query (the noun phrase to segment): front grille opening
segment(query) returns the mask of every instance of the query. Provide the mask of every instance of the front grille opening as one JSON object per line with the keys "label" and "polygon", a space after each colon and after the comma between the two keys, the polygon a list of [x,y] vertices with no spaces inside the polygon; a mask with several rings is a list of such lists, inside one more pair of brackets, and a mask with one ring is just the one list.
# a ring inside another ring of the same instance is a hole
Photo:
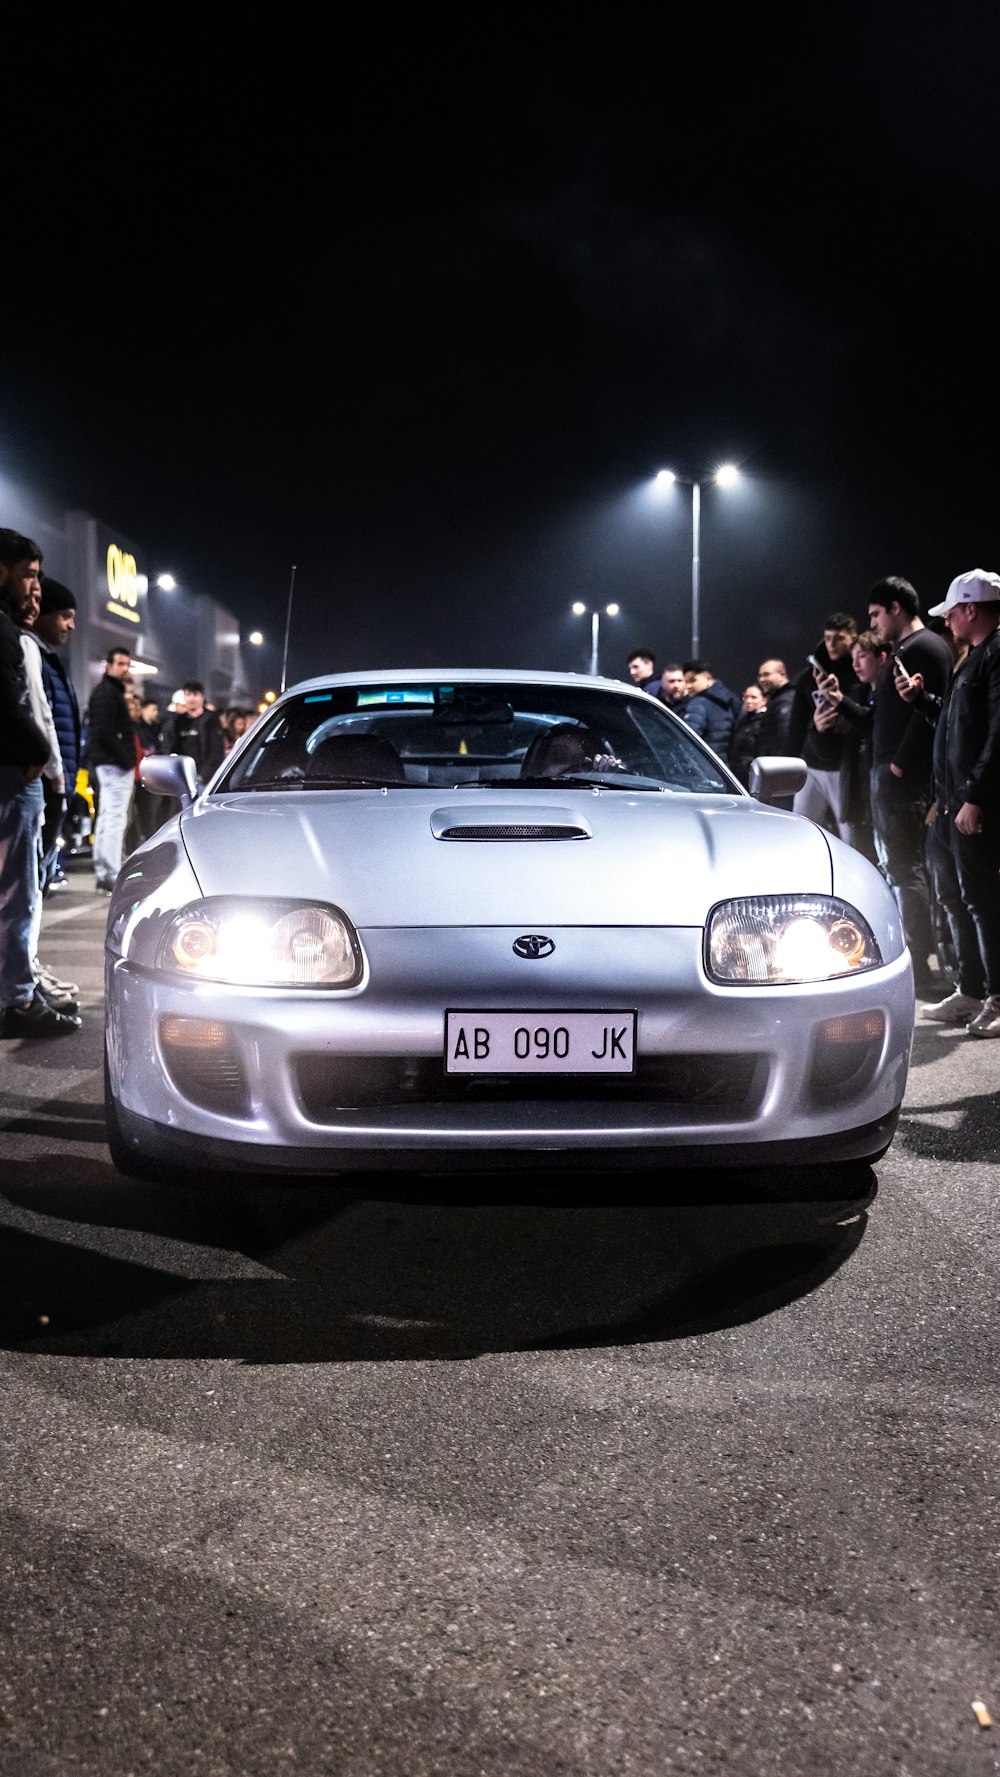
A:
{"label": "front grille opening", "polygon": [[598,1103],[629,1102],[668,1105],[700,1111],[707,1122],[747,1116],[760,1101],[766,1082],[766,1059],[753,1054],[696,1054],[639,1058],[633,1075],[552,1076],[548,1075],[446,1075],[442,1058],[415,1057],[351,1057],[326,1054],[301,1054],[293,1060],[293,1075],[304,1114],[313,1122],[335,1121],[339,1113],[365,1109],[428,1105],[565,1103],[589,1106]]}
{"label": "front grille opening", "polygon": [[249,1095],[242,1066],[231,1029],[224,1022],[170,1015],[159,1020],[159,1045],[165,1071],[177,1091],[192,1103],[210,1111],[245,1117],[249,1112]]}
{"label": "front grille opening", "polygon": [[588,839],[590,835],[586,829],[574,825],[530,824],[482,824],[449,827],[443,830],[439,837],[446,840],[475,841],[505,841],[568,840]]}

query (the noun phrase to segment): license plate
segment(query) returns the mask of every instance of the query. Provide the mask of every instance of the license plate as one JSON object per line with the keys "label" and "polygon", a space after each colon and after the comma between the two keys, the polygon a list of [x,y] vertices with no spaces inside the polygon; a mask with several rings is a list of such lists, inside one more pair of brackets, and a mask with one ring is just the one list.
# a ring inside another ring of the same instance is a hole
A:
{"label": "license plate", "polygon": [[450,1010],[446,1012],[445,1053],[447,1073],[503,1074],[522,1073],[630,1073],[634,1070],[636,1011],[566,1012],[515,1012]]}

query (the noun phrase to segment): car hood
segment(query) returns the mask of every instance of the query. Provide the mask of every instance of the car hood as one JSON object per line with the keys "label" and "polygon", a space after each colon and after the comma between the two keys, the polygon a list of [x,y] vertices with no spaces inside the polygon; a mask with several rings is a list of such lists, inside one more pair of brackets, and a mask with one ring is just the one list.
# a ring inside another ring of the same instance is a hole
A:
{"label": "car hood", "polygon": [[[341,907],[360,928],[482,925],[702,925],[711,906],[731,896],[787,892],[832,893],[832,859],[823,835],[813,824],[743,797],[580,791],[555,794],[523,791],[510,791],[358,790],[235,794],[203,800],[183,817],[180,830],[203,895],[240,894],[321,900]],[[575,827],[587,837],[453,839],[439,836],[457,827],[489,832],[522,824],[558,832]]]}

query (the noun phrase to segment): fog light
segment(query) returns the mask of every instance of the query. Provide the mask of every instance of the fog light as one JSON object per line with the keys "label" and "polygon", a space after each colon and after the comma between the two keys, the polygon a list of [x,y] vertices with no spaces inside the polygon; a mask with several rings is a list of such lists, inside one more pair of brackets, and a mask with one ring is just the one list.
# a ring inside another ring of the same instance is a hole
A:
{"label": "fog light", "polygon": [[822,1041],[835,1044],[866,1043],[882,1039],[885,1029],[885,1016],[879,1009],[865,1012],[848,1014],[826,1020],[818,1028],[818,1033]]}
{"label": "fog light", "polygon": [[882,1050],[886,1020],[882,1010],[870,1010],[864,1012],[845,1014],[825,1020],[815,1028],[808,1088],[814,1100],[823,1103],[833,1102],[845,1089],[857,1090],[873,1078]]}
{"label": "fog light", "polygon": [[229,1028],[220,1021],[179,1016],[166,1016],[160,1019],[160,1036],[162,1044],[173,1048],[211,1050],[216,1050],[227,1047],[229,1042]]}

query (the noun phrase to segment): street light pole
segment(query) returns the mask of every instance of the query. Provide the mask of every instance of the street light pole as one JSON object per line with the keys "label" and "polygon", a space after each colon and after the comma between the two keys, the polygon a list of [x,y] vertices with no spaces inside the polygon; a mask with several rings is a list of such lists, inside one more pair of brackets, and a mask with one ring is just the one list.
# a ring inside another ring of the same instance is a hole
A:
{"label": "street light pole", "polygon": [[[591,649],[590,676],[599,676],[599,640],[600,612],[596,609],[591,612]],[[580,601],[573,603],[572,610],[574,615],[582,616],[587,614],[587,607]],[[616,602],[605,607],[605,614],[610,617],[616,617],[619,613],[620,608]]]}
{"label": "street light pole", "polygon": [[[691,486],[692,502],[691,610],[691,653],[693,658],[697,658],[700,650],[700,540],[701,518],[701,481],[678,476],[673,471],[665,469],[658,472],[655,479],[657,485],[664,488],[679,483]],[[724,464],[717,469],[712,478],[716,485],[725,488],[733,486],[739,479],[739,471],[733,464]]]}
{"label": "street light pole", "polygon": [[292,565],[291,571],[286,618],[280,689],[283,695],[286,685],[286,678],[290,628],[296,571],[296,566]]}
{"label": "street light pole", "polygon": [[692,486],[692,555],[691,578],[691,653],[693,658],[698,658],[700,646],[700,527],[701,489],[699,481],[693,481]]}

